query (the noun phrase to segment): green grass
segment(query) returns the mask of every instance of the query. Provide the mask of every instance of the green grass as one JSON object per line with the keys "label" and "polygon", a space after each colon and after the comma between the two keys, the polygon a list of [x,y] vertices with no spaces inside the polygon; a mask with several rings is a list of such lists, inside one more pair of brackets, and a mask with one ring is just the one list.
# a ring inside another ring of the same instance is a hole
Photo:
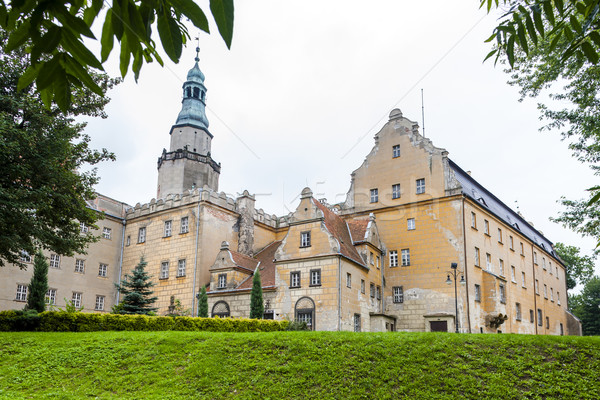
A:
{"label": "green grass", "polygon": [[169,332],[0,333],[0,399],[71,399],[86,398],[179,399],[199,398],[274,399],[290,398],[309,399],[401,398],[410,396],[415,399],[476,398],[517,399],[525,398],[600,399],[600,337],[549,337],[517,335],[464,335],[448,334],[291,332],[249,333]]}

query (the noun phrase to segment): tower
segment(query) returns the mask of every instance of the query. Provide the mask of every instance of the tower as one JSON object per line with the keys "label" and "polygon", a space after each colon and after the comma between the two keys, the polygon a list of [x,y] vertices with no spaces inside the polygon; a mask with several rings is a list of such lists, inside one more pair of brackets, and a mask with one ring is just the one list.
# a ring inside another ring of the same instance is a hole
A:
{"label": "tower", "polygon": [[169,194],[179,194],[185,191],[199,187],[207,186],[214,191],[218,191],[218,182],[220,171],[220,163],[215,162],[211,156],[211,141],[213,136],[208,129],[209,123],[205,113],[206,99],[206,88],[204,84],[205,78],[199,67],[199,48],[196,48],[195,66],[189,70],[186,80],[183,85],[183,93],[182,108],[175,123],[170,130],[170,147],[168,152],[164,148],[162,154],[158,159],[158,175],[157,198],[163,198]]}

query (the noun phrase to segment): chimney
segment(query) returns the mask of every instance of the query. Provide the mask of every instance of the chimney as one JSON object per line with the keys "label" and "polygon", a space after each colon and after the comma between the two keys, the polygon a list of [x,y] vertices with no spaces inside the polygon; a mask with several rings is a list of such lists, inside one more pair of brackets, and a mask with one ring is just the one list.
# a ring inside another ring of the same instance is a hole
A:
{"label": "chimney", "polygon": [[238,235],[238,252],[253,257],[254,233],[254,222],[255,198],[246,190],[244,190],[243,194],[236,199],[236,210],[239,215],[238,224],[239,228]]}

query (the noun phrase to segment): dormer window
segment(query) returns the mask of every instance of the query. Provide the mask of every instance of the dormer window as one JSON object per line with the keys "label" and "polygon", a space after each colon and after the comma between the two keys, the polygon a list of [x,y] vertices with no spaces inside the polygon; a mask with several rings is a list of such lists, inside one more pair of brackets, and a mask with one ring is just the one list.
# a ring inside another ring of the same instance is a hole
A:
{"label": "dormer window", "polygon": [[218,277],[218,284],[217,288],[219,289],[223,289],[226,288],[227,284],[227,274],[219,274]]}

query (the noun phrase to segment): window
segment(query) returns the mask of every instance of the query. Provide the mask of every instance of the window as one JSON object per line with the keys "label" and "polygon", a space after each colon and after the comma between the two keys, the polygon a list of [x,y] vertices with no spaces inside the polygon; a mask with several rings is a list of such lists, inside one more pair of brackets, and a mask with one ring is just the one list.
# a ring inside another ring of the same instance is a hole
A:
{"label": "window", "polygon": [[479,284],[475,284],[474,287],[474,300],[478,302],[482,301],[481,300],[481,288]]}
{"label": "window", "polygon": [[396,250],[391,250],[390,253],[389,258],[390,256],[390,267],[397,267],[398,265],[398,255]]}
{"label": "window", "polygon": [[501,276],[504,276],[504,263],[502,259],[499,259],[499,272]]}
{"label": "window", "polygon": [[75,272],[80,273],[84,273],[85,267],[85,260],[80,259],[76,259],[75,266]]}
{"label": "window", "polygon": [[407,230],[415,230],[416,227],[415,220],[414,218],[410,218],[408,219],[407,220]]}
{"label": "window", "polygon": [[549,272],[552,276],[553,272],[553,268],[551,263],[549,260],[549,268],[548,266],[549,270]]}
{"label": "window", "polygon": [[138,243],[145,243],[146,239],[146,227],[141,227],[143,228],[139,228],[138,235]]}
{"label": "window", "polygon": [[103,238],[107,239],[111,239],[112,231],[110,228],[104,227],[103,226],[103,230],[102,234]]}
{"label": "window", "polygon": [[381,298],[381,288],[380,286],[376,286],[376,297],[379,301]]}
{"label": "window", "polygon": [[377,269],[379,269],[381,264],[381,260],[379,255],[377,256],[376,257],[376,265]]}
{"label": "window", "polygon": [[538,326],[542,326],[542,311],[541,309],[537,309],[537,316],[538,322]]}
{"label": "window", "polygon": [[511,266],[511,281],[514,283],[516,283],[516,270],[515,266]]}
{"label": "window", "polygon": [[557,290],[556,296],[557,294],[557,303],[560,307],[561,304],[560,299],[560,294]]}
{"label": "window", "polygon": [[372,283],[370,283],[370,296],[371,298],[375,298],[375,285]]}
{"label": "window", "polygon": [[164,261],[161,263],[160,278],[161,279],[168,279],[169,275],[169,263],[168,261]]}
{"label": "window", "polygon": [[476,215],[475,212],[471,212],[471,227],[477,229],[476,219]]}
{"label": "window", "polygon": [[425,179],[423,178],[416,180],[416,194],[421,194],[425,193]]}
{"label": "window", "polygon": [[522,320],[521,305],[520,303],[516,303],[516,319],[517,321],[521,321]]}
{"label": "window", "polygon": [[85,223],[81,222],[80,223],[80,232],[85,234],[88,233],[89,229]]}
{"label": "window", "polygon": [[402,249],[401,252],[401,258],[402,266],[410,266],[410,250],[408,249]]}
{"label": "window", "polygon": [[530,309],[530,322],[533,323],[534,323],[534,310]]}
{"label": "window", "polygon": [[510,250],[513,250],[514,252],[514,240],[512,236],[509,236],[509,240]]}
{"label": "window", "polygon": [[547,286],[545,283],[544,285],[544,298],[546,298],[547,300],[548,296],[547,290]]}
{"label": "window", "polygon": [[498,242],[502,244],[503,240],[502,239],[502,232],[501,228],[498,228]]}
{"label": "window", "polygon": [[130,246],[131,242],[131,237],[129,234],[126,239],[126,246]]}
{"label": "window", "polygon": [[401,193],[400,184],[393,184],[392,187],[392,199],[397,199],[401,197]]}
{"label": "window", "polygon": [[361,330],[361,319],[360,314],[354,314],[353,322],[354,324],[354,332],[360,332]]}
{"label": "window", "polygon": [[57,254],[51,254],[50,258],[50,262],[49,266],[52,268],[60,268],[60,256]]}
{"label": "window", "polygon": [[546,329],[549,329],[550,327],[549,317],[547,315],[546,317]]}
{"label": "window", "polygon": [[370,252],[369,257],[369,263],[372,265],[376,264],[375,263],[374,259],[374,255],[373,252]]}
{"label": "window", "polygon": [[537,266],[538,262],[537,257],[537,252],[534,251],[533,254],[533,258],[534,264],[536,264]]}
{"label": "window", "polygon": [[370,201],[371,203],[375,203],[378,202],[378,189],[376,188],[370,190]]}
{"label": "window", "polygon": [[400,145],[393,145],[393,158],[401,157],[400,156]]}
{"label": "window", "polygon": [[186,260],[184,259],[179,259],[178,262],[177,277],[184,277],[186,274]]}
{"label": "window", "polygon": [[18,301],[26,301],[27,299],[27,289],[28,289],[27,285],[23,285],[19,284],[17,286],[16,298],[14,298]]}
{"label": "window", "polygon": [[80,308],[82,303],[82,293],[78,292],[73,292],[72,297],[72,305],[75,307]]}
{"label": "window", "polygon": [[296,271],[290,273],[290,287],[292,288],[296,288],[300,287],[300,272]]}
{"label": "window", "polygon": [[105,277],[107,276],[107,272],[108,266],[105,264],[100,263],[99,266],[99,271],[98,275],[101,277]]}
{"label": "window", "polygon": [[321,284],[321,270],[319,269],[312,269],[314,270],[310,270],[310,286],[320,286]]}
{"label": "window", "polygon": [[164,222],[164,237],[170,237],[172,234],[172,221],[169,220]]}
{"label": "window", "polygon": [[219,289],[223,289],[226,288],[227,284],[227,274],[219,274],[218,277],[218,284],[217,288]]}
{"label": "window", "polygon": [[521,256],[524,256],[524,246],[522,242],[520,242],[520,252]]}
{"label": "window", "polygon": [[181,234],[188,233],[189,231],[189,221],[187,215],[186,217],[182,217],[180,223],[180,232]]}
{"label": "window", "polygon": [[56,303],[56,296],[57,290],[55,289],[48,289],[48,290],[45,297],[45,303],[49,305],[55,305]]}
{"label": "window", "polygon": [[504,284],[500,284],[499,287],[499,292],[500,302],[504,304],[506,303],[506,290]]}
{"label": "window", "polygon": [[404,299],[403,291],[403,287],[401,286],[395,286],[397,287],[393,287],[393,302],[396,303],[403,303]]}
{"label": "window", "polygon": [[480,253],[479,248],[475,247],[475,266],[480,266]]}
{"label": "window", "polygon": [[546,267],[546,262],[545,257],[542,257],[542,265],[544,270],[548,269]]}
{"label": "window", "polygon": [[104,310],[105,296],[100,295],[96,295],[95,310],[99,311],[103,311]]}
{"label": "window", "polygon": [[522,272],[522,287],[525,288],[526,286],[526,276],[525,272]]}
{"label": "window", "polygon": [[538,279],[535,279],[535,285],[534,290],[535,288],[535,293],[539,295],[539,283]]}
{"label": "window", "polygon": [[484,234],[489,236],[489,222],[486,220],[484,220]]}
{"label": "window", "polygon": [[26,263],[30,263],[31,261],[31,257],[27,251],[23,250],[22,250],[20,254],[20,261]]}
{"label": "window", "polygon": [[311,245],[311,236],[310,231],[308,232],[301,232],[300,245],[300,247],[310,247]]}
{"label": "window", "polygon": [[349,288],[351,288],[351,273],[347,273],[346,278],[346,286]]}
{"label": "window", "polygon": [[492,270],[491,255],[488,253],[486,253],[486,269],[491,272]]}
{"label": "window", "polygon": [[550,299],[553,303],[554,301],[554,293],[553,288],[550,288]]}

